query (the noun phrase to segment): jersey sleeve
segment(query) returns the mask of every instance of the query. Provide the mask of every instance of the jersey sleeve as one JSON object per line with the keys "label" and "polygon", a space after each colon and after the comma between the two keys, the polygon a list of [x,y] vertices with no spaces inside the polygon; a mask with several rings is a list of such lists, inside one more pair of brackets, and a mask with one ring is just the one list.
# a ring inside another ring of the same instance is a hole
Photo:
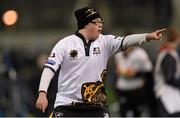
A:
{"label": "jersey sleeve", "polygon": [[105,46],[107,51],[105,52],[107,52],[109,56],[111,56],[117,52],[119,52],[121,49],[121,44],[122,40],[121,42],[122,37],[120,37],[112,35],[104,35],[105,39],[104,37],[105,41]]}
{"label": "jersey sleeve", "polygon": [[105,35],[106,44],[108,49],[109,49],[108,51],[110,55],[110,56],[116,53],[117,52],[124,50],[130,46],[139,45],[143,45],[141,44],[147,43],[146,38],[146,33],[142,34],[137,34],[125,36],[123,37],[111,35]]}
{"label": "jersey sleeve", "polygon": [[122,51],[123,50],[129,47],[130,46],[139,45],[139,46],[143,44],[147,43],[146,37],[147,33],[143,33],[145,34],[136,34],[130,35],[123,37],[124,38],[120,40],[122,40],[121,44],[122,42],[121,46]]}
{"label": "jersey sleeve", "polygon": [[59,41],[54,47],[51,52],[50,57],[49,55],[48,59],[45,64],[44,67],[50,68],[53,72],[56,72],[59,67],[63,61],[64,53],[64,47],[63,42]]}

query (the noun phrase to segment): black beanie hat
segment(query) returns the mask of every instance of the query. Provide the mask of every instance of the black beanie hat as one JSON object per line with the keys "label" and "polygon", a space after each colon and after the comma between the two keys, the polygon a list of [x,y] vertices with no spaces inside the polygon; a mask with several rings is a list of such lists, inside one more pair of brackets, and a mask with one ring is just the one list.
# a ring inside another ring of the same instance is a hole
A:
{"label": "black beanie hat", "polygon": [[102,18],[97,10],[90,7],[85,7],[83,8],[77,9],[74,13],[75,16],[77,21],[78,29],[81,29],[88,24],[88,23],[97,18],[101,18],[102,20]]}

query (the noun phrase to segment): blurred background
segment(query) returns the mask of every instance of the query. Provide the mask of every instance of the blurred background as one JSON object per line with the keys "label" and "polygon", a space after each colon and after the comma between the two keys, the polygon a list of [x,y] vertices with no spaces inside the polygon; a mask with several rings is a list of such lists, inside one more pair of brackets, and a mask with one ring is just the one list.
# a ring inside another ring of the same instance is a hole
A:
{"label": "blurred background", "polygon": [[[51,100],[49,104],[50,109],[46,111],[46,114],[43,114],[39,111],[35,109],[35,103],[37,98],[39,81],[43,66],[54,45],[61,39],[66,36],[73,33],[77,30],[76,21],[73,12],[75,9],[86,6],[91,6],[99,10],[105,22],[104,27],[104,33],[122,36],[126,30],[130,30],[136,33],[141,33],[150,32],[160,28],[174,27],[178,29],[180,28],[180,0],[0,0],[0,116],[46,116],[51,112],[53,104],[56,82],[56,78],[52,80],[52,84],[49,89],[51,95],[49,95]],[[111,116],[118,116],[118,102],[116,94],[113,87],[113,64],[110,60],[108,71],[109,70],[107,85],[108,101]],[[155,63],[159,46],[162,42],[153,41],[150,45],[142,46],[147,52],[153,64]],[[151,116],[147,109],[143,112],[147,116]]]}

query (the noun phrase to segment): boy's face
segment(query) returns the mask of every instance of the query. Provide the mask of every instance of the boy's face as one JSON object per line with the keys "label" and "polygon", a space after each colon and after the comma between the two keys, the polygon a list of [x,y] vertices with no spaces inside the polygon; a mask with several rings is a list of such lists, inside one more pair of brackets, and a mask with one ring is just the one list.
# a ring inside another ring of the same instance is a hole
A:
{"label": "boy's face", "polygon": [[98,38],[102,31],[103,23],[102,19],[100,18],[98,18],[91,21],[91,22],[87,24],[86,28],[88,31],[91,38],[92,40],[93,38],[93,40]]}

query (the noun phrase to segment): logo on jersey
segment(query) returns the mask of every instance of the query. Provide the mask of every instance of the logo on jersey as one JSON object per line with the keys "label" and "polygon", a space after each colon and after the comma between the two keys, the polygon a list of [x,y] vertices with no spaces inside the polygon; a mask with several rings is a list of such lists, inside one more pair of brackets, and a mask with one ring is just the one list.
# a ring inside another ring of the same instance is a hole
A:
{"label": "logo on jersey", "polygon": [[52,58],[56,57],[55,56],[55,53],[51,53],[49,57]]}
{"label": "logo on jersey", "polygon": [[73,50],[70,51],[70,60],[76,60],[78,56],[78,51],[73,49]]}
{"label": "logo on jersey", "polygon": [[100,54],[100,48],[98,47],[94,47],[93,50],[93,54]]}
{"label": "logo on jersey", "polygon": [[106,103],[107,99],[105,98],[107,98],[105,93],[104,84],[102,82],[98,81],[97,82],[83,83],[82,85],[81,92],[82,98],[85,103],[96,104],[102,105]]}
{"label": "logo on jersey", "polygon": [[51,65],[55,65],[57,63],[53,60],[47,60],[47,62],[46,63]]}

